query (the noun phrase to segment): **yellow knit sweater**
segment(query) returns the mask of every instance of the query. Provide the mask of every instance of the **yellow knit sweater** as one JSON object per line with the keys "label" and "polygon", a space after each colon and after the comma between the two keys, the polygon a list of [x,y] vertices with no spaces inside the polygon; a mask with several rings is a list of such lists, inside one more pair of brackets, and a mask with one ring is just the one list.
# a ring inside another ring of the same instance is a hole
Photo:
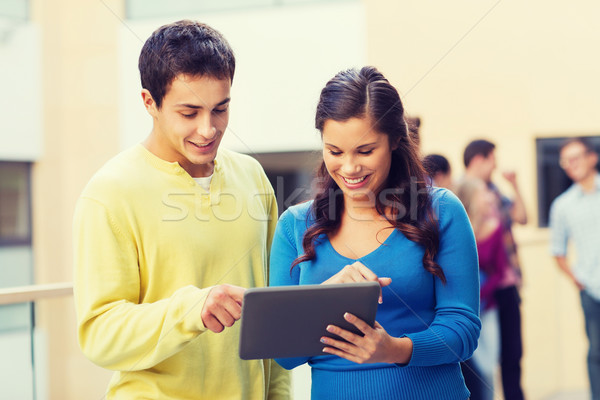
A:
{"label": "yellow knit sweater", "polygon": [[239,323],[217,334],[205,329],[200,316],[206,297],[212,286],[225,283],[245,287],[266,286],[268,254],[277,218],[277,209],[273,190],[259,164],[252,158],[223,149],[219,149],[209,193],[205,191],[176,163],[169,163],[155,156],[140,144],[114,157],[91,179],[79,199],[74,216],[75,296],[80,346],[87,357],[96,364],[116,371],[109,385],[106,399],[289,399],[289,373],[270,360],[241,360],[238,355]]}

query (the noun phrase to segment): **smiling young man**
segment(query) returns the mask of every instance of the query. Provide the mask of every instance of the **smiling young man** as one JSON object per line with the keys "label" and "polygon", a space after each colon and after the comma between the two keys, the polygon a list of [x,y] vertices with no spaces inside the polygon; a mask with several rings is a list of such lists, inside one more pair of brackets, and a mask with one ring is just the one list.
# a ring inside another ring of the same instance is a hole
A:
{"label": "smiling young man", "polygon": [[277,209],[273,190],[260,165],[253,158],[218,148],[228,123],[230,92],[235,66],[234,54],[222,35],[207,25],[189,21],[180,21],[157,29],[145,43],[139,59],[143,102],[153,121],[152,131],[144,142],[116,156],[98,171],[85,188],[78,202],[74,217],[75,291],[80,346],[87,357],[98,365],[115,371],[106,395],[108,399],[289,399],[289,374],[271,360],[242,361],[238,356],[239,320],[245,287],[266,286],[268,255],[276,221]]}
{"label": "smiling young man", "polygon": [[[586,138],[572,138],[563,143],[560,150],[560,165],[574,183],[571,187],[553,201],[550,213],[550,224],[552,235],[551,250],[560,269],[567,274],[579,291],[584,315],[587,336],[589,341],[588,360],[588,371],[592,396],[592,400],[600,400],[600,249],[597,244],[600,233],[600,176],[597,169],[598,155]],[[574,242],[577,255],[577,261],[572,269],[567,259],[567,245],[570,239]]]}

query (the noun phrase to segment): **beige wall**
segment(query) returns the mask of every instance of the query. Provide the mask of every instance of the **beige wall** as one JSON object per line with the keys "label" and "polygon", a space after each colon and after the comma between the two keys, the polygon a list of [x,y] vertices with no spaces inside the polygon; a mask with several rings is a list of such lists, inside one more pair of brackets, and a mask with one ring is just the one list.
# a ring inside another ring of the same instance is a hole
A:
{"label": "beige wall", "polygon": [[[124,13],[122,1],[35,0],[32,5],[33,19],[41,27],[42,43],[44,124],[44,144],[41,157],[35,165],[33,180],[33,204],[35,269],[37,283],[72,281],[72,259],[71,224],[74,205],[79,194],[95,170],[118,150],[118,137],[116,42],[118,17]],[[49,399],[69,399],[102,398],[107,383],[108,373],[85,359],[79,349],[76,340],[75,316],[72,298],[41,301],[37,307],[38,329],[46,335],[48,352],[47,379]]]}
{"label": "beige wall", "polygon": [[[403,1],[365,0],[367,8],[368,61],[381,69],[400,90],[408,113],[422,117],[422,153],[436,152],[446,155],[453,166],[455,179],[463,173],[462,152],[467,142],[480,136],[496,142],[499,169],[515,169],[530,216],[529,225],[516,229],[524,275],[522,312],[525,348],[523,383],[529,399],[541,399],[552,393],[587,388],[585,364],[586,343],[578,295],[572,284],[559,272],[548,252],[548,230],[536,228],[537,216],[535,137],[600,134],[600,99],[597,95],[600,85],[600,57],[595,50],[600,43],[600,29],[594,19],[600,12],[600,3],[583,1],[568,5],[538,0],[527,2],[507,1]],[[495,178],[502,188],[507,189],[498,172]]]}

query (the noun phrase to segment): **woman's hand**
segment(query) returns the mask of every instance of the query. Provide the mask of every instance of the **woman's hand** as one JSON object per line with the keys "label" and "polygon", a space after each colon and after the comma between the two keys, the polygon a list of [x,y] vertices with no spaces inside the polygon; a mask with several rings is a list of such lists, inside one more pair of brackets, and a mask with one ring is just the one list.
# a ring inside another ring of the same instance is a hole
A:
{"label": "woman's hand", "polygon": [[[322,284],[331,284],[348,283],[370,281],[379,282],[381,287],[385,287],[391,283],[391,278],[385,277],[380,278],[362,263],[357,261],[350,265],[347,265],[341,270],[330,278],[323,282]],[[382,296],[380,291],[379,301],[380,305],[382,302]]]}
{"label": "woman's hand", "polygon": [[359,364],[368,363],[400,363],[405,364],[409,362],[412,355],[412,342],[408,337],[398,338],[391,337],[379,323],[375,322],[373,329],[366,322],[347,312],[344,316],[346,320],[356,326],[365,336],[361,336],[333,325],[327,326],[327,331],[340,337],[346,340],[347,342],[324,336],[320,341],[328,346],[323,349],[324,352],[336,355]]}

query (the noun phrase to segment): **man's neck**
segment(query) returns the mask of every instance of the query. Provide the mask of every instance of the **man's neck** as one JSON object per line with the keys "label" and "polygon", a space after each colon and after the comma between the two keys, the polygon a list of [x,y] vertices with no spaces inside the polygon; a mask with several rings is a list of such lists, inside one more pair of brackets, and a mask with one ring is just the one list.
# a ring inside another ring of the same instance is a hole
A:
{"label": "man's neck", "polygon": [[596,179],[597,171],[593,171],[595,172],[589,174],[584,178],[581,181],[577,182],[581,187],[584,193],[588,193],[593,192],[596,188]]}
{"label": "man's neck", "polygon": [[479,179],[483,181],[487,184],[489,183],[489,181],[483,178],[479,172],[474,169],[470,169],[468,167],[465,171],[465,177],[472,179]]}

